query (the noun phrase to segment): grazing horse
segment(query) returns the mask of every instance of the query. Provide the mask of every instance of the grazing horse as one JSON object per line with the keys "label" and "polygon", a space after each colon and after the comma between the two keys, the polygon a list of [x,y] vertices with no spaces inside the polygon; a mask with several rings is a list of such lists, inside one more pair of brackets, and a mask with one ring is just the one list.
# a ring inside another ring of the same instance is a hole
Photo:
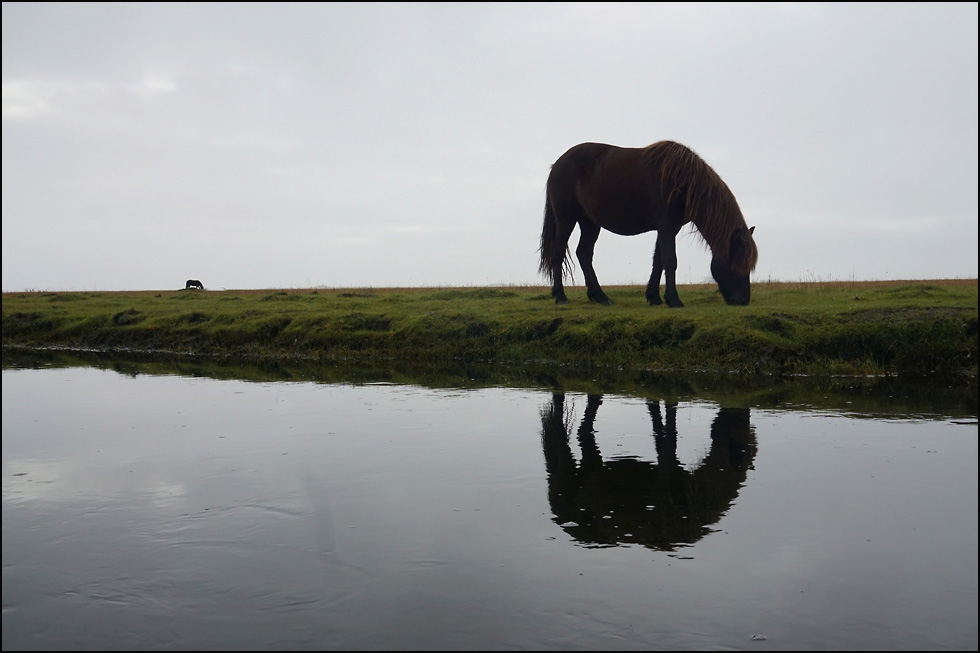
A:
{"label": "grazing horse", "polygon": [[185,289],[189,289],[194,288],[203,290],[204,286],[200,280],[190,279],[186,281]]}
{"label": "grazing horse", "polygon": [[604,305],[611,303],[598,282],[592,263],[594,246],[602,228],[621,235],[631,236],[655,230],[658,234],[653,259],[652,273],[645,292],[650,305],[662,304],[659,288],[662,273],[666,277],[665,298],[669,307],[683,307],[676,290],[675,275],[677,264],[675,239],[682,226],[691,222],[712,252],[711,272],[726,303],[733,305],[748,305],[750,297],[749,273],[756,267],[758,252],[752,235],[755,227],[747,227],[735,197],[717,173],[694,152],[685,146],[671,141],[661,141],[644,148],[625,148],[599,143],[584,143],[572,147],[553,164],[547,182],[543,229],[540,241],[540,271],[552,281],[552,295],[559,305],[568,302],[563,287],[563,276],[573,265],[568,254],[568,241],[577,223],[581,232],[576,254],[583,271],[589,299]]}

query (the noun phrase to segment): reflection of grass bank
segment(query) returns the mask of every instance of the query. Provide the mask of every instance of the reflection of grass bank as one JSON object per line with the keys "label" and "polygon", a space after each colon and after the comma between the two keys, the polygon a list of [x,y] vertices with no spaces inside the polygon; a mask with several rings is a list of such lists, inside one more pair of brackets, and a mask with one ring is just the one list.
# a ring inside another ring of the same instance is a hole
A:
{"label": "reflection of grass bank", "polygon": [[710,401],[726,407],[826,410],[854,417],[976,420],[978,406],[977,377],[968,377],[954,384],[942,379],[905,378],[894,376],[821,376],[801,377],[670,372],[603,367],[551,366],[539,367],[523,364],[490,364],[465,362],[345,364],[323,363],[307,360],[274,358],[240,361],[200,357],[131,353],[112,353],[4,348],[3,367],[38,369],[85,366],[114,371],[126,375],[170,375],[255,382],[301,382],[351,384],[396,384],[449,389],[470,389],[500,387],[628,396],[671,402]]}
{"label": "reflection of grass bank", "polygon": [[750,307],[724,306],[714,286],[687,286],[680,290],[686,306],[680,310],[646,305],[641,287],[615,287],[606,290],[615,303],[610,308],[586,302],[583,289],[571,289],[569,305],[555,306],[545,287],[376,289],[34,293],[3,294],[3,344],[33,347],[53,346],[117,351],[134,350],[241,359],[301,359],[325,362],[428,364],[502,364],[546,368],[555,365],[633,370],[673,371],[686,370],[746,374],[876,374],[977,375],[977,280],[911,282],[756,283]]}

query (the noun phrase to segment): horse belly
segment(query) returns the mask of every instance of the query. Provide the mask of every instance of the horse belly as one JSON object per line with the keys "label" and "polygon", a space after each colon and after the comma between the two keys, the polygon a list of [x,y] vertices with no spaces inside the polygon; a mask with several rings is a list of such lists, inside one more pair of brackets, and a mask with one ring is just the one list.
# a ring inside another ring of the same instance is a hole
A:
{"label": "horse belly", "polygon": [[650,211],[628,210],[607,210],[590,213],[590,218],[601,227],[616,234],[626,236],[632,236],[656,230],[657,225]]}
{"label": "horse belly", "polygon": [[611,232],[624,236],[632,236],[656,230],[656,225],[642,217],[620,220],[607,220],[601,224],[602,227]]}

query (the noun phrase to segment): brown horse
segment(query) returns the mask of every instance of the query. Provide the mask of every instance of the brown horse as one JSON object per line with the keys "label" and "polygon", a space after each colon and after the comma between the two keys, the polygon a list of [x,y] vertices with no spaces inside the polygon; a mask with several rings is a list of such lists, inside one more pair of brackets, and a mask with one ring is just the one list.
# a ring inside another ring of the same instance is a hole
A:
{"label": "brown horse", "polygon": [[662,304],[659,288],[661,274],[666,278],[665,298],[669,307],[683,307],[676,290],[675,277],[677,263],[675,238],[683,225],[692,223],[712,252],[711,272],[726,303],[733,305],[748,305],[750,297],[749,273],[756,267],[758,252],[752,236],[755,227],[748,228],[734,196],[720,176],[691,149],[671,141],[661,141],[644,148],[625,148],[599,143],[584,143],[572,147],[553,164],[547,183],[547,193],[540,247],[540,271],[552,281],[552,295],[559,305],[568,302],[563,287],[563,274],[571,271],[572,263],[568,253],[568,241],[577,223],[581,233],[576,254],[583,271],[589,299],[608,306],[611,302],[601,288],[592,265],[594,246],[602,228],[621,235],[631,236],[655,230],[658,234],[646,297],[651,306]]}

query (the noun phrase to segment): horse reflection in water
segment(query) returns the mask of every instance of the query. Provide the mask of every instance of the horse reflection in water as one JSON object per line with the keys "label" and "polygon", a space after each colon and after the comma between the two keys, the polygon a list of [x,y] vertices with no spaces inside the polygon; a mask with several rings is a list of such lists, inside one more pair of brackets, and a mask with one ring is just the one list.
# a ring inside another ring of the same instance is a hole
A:
{"label": "horse reflection in water", "polygon": [[672,551],[700,540],[731,506],[752,467],[757,447],[747,408],[720,408],[711,426],[711,443],[707,455],[690,471],[677,460],[676,403],[665,403],[666,421],[662,417],[659,401],[648,401],[657,455],[656,463],[631,458],[603,459],[595,439],[594,422],[602,399],[600,395],[589,395],[583,419],[577,433],[581,454],[581,463],[576,461],[569,444],[569,429],[563,394],[554,393],[551,404],[542,409],[542,441],[548,475],[549,499],[555,522],[577,541],[590,546],[613,546],[621,544],[639,544],[657,550]]}

